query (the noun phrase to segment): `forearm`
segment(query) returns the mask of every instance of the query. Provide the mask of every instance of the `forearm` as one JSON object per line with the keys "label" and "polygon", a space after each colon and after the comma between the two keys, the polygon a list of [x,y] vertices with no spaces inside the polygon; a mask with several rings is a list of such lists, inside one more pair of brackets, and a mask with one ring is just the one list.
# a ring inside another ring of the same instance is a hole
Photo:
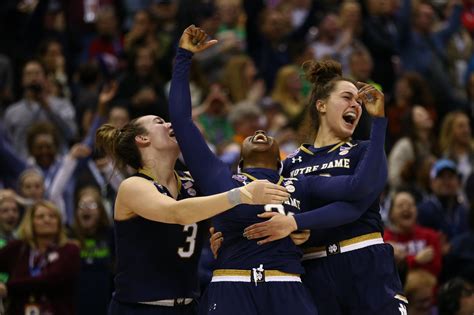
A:
{"label": "forearm", "polygon": [[313,198],[327,200],[343,200],[348,201],[359,200],[370,194],[376,187],[374,182],[380,182],[384,185],[386,178],[386,161],[384,147],[385,132],[388,121],[384,118],[375,118],[372,125],[371,134],[371,139],[362,159],[357,166],[353,175],[347,175],[330,177],[320,176],[307,176],[306,180],[310,182],[307,192]]}
{"label": "forearm", "polygon": [[88,131],[86,136],[82,142],[82,143],[86,145],[90,148],[92,149],[94,148],[95,140],[95,135],[97,130],[106,120],[106,118],[101,115],[97,114],[94,117],[93,121]]}
{"label": "forearm", "polygon": [[210,218],[232,208],[240,203],[241,195],[240,189],[237,189],[230,192],[226,192],[210,196],[192,198],[181,200],[170,205],[169,210],[171,222],[164,222],[167,223],[172,223],[184,225],[190,224]]}
{"label": "forearm", "polygon": [[76,134],[77,128],[76,124],[73,118],[66,118],[62,117],[51,110],[46,110],[47,115],[50,120],[58,127],[64,138],[68,140],[73,138]]}
{"label": "forearm", "polygon": [[228,187],[218,187],[215,181],[225,177],[230,178],[231,173],[227,166],[222,163],[210,150],[202,135],[192,120],[192,110],[189,86],[189,71],[192,57],[192,53],[186,50],[179,48],[177,54],[171,84],[169,102],[169,107],[171,122],[180,148],[187,166],[199,187],[204,194],[208,194],[218,192],[229,189]]}

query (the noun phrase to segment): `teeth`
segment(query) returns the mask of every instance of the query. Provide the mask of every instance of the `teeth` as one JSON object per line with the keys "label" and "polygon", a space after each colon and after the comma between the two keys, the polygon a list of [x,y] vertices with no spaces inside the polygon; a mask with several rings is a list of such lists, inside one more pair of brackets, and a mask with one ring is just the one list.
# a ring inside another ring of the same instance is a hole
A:
{"label": "teeth", "polygon": [[353,112],[347,112],[349,113],[345,113],[344,116],[349,117],[354,119],[356,118],[356,114]]}

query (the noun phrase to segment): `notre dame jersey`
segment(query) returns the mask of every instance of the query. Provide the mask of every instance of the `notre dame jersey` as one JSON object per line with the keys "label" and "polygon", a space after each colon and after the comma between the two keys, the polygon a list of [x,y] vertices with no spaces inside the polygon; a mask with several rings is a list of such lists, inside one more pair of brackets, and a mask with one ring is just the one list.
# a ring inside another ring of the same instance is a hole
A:
{"label": "notre dame jersey", "polygon": [[[115,221],[115,231],[117,262],[117,272],[115,278],[115,299],[124,302],[142,302],[185,297],[195,298],[199,296],[199,292],[197,268],[202,246],[206,231],[205,223],[201,222],[183,226],[176,224],[167,224],[149,220],[139,216],[121,221]],[[196,196],[197,192],[193,180],[188,173],[177,171],[179,189],[178,200]],[[154,182],[159,193],[170,196],[169,192],[166,187]],[[153,179],[147,176],[138,172],[137,176],[151,180]]]}

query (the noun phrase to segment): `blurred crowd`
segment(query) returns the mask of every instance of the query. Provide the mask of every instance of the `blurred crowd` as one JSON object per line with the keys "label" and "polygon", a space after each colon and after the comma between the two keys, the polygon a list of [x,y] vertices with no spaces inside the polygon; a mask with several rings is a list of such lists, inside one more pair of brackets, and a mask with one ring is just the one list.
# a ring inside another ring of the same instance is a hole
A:
{"label": "blurred crowd", "polygon": [[[147,114],[158,115],[168,120],[168,92],[177,40],[186,26],[196,24],[220,42],[193,59],[191,74],[191,92],[194,118],[213,151],[233,169],[238,165],[241,140],[262,128],[279,141],[282,159],[311,138],[302,133],[310,88],[303,74],[305,60],[330,58],[341,62],[345,77],[371,84],[384,92],[389,123],[386,145],[390,178],[381,199],[383,219],[386,225],[385,240],[393,245],[397,263],[409,302],[408,314],[471,314],[474,310],[474,100],[474,0],[86,0],[1,0],[0,5],[0,247],[15,243],[0,254],[0,298],[17,314],[36,307],[45,313],[52,304],[64,314],[104,314],[113,289],[114,253],[112,213],[115,194],[120,182],[135,170],[117,168],[102,154],[94,149],[95,130],[106,121],[120,128],[132,119]],[[370,118],[364,112],[353,138],[362,140],[369,138]],[[186,168],[181,160],[176,168]]]}

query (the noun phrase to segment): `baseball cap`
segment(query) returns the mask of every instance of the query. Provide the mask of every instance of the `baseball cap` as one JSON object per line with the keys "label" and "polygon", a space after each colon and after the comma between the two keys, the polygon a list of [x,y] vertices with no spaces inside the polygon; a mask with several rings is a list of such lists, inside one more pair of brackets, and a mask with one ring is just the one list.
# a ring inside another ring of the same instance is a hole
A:
{"label": "baseball cap", "polygon": [[435,162],[431,169],[430,174],[430,178],[433,179],[438,177],[442,171],[447,170],[451,170],[453,173],[458,174],[457,167],[456,163],[451,160],[447,159],[440,159]]}

